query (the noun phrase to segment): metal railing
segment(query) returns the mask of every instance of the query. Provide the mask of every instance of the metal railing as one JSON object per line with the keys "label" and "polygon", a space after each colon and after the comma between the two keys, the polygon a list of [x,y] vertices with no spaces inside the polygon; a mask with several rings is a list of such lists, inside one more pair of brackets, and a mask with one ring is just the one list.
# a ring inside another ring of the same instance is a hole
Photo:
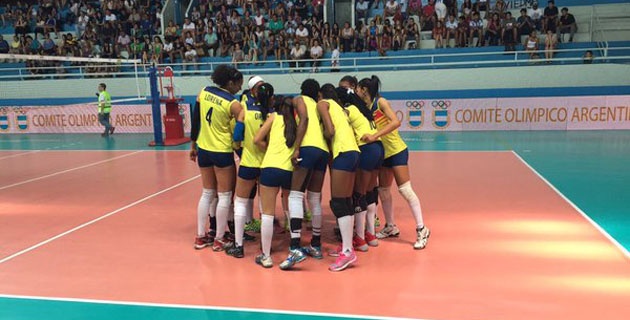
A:
{"label": "metal railing", "polygon": [[[333,68],[330,64],[330,59],[317,60],[320,64],[318,72],[344,71],[348,72],[371,71],[384,71],[436,69],[470,67],[523,66],[548,62],[555,64],[574,64],[582,61],[582,57],[554,58],[550,60],[540,59],[530,59],[529,52],[521,51],[514,51],[508,52],[499,51],[491,52],[432,54],[393,56],[360,57],[340,58],[340,65]],[[150,64],[137,64],[137,70],[132,71],[133,65],[117,63],[111,64],[92,64],[88,63],[82,65],[64,66],[36,67],[43,74],[31,74],[28,67],[10,68],[0,68],[0,80],[57,79],[101,77],[142,77],[147,75]],[[242,62],[234,63],[222,61],[166,64],[160,66],[172,66],[179,76],[191,76],[209,73],[219,65],[224,64],[236,65],[239,70],[246,74],[258,73],[279,74],[298,72],[313,72],[312,62],[316,60],[306,59],[299,60],[275,60],[252,62]],[[630,50],[630,47],[612,47],[604,49],[594,48],[566,49],[553,50],[555,54],[563,53],[582,52],[589,50],[604,53],[594,58],[594,63],[605,62],[630,61],[630,56],[609,56],[611,51]],[[486,59],[491,56],[504,56],[504,59]],[[467,57],[472,59],[454,61],[444,61]],[[544,50],[537,50],[540,56],[544,55]],[[262,68],[253,64],[263,64]],[[273,67],[267,65],[276,63]]]}

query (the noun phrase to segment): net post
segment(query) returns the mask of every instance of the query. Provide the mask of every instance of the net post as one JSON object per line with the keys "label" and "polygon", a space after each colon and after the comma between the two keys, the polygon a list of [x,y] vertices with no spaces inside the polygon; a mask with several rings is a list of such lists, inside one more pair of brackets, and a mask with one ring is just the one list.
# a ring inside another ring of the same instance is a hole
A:
{"label": "net post", "polygon": [[160,100],[160,96],[157,85],[157,66],[151,66],[149,70],[149,78],[151,94],[152,114],[153,123],[154,131],[154,141],[155,145],[160,145],[160,146],[164,144],[162,133],[162,125]]}

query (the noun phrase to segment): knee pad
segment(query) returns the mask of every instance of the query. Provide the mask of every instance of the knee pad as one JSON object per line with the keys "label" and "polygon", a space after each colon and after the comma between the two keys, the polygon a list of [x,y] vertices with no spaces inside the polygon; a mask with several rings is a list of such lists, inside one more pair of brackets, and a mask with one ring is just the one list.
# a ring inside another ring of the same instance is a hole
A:
{"label": "knee pad", "polygon": [[226,192],[219,192],[218,195],[218,206],[221,207],[225,208],[227,207],[229,211],[229,209],[232,204],[232,192],[230,191]]}
{"label": "knee pad", "polygon": [[367,192],[365,197],[367,205],[374,204],[378,204],[378,191],[376,188],[372,190]]}
{"label": "knee pad", "polygon": [[290,218],[297,218],[302,219],[304,216],[304,193],[299,191],[295,191],[291,190],[289,194],[288,199],[288,203],[290,215]]}
{"label": "knee pad", "polygon": [[367,210],[367,206],[368,204],[366,200],[366,195],[358,193],[359,192],[354,192],[352,198],[352,205],[354,213],[357,213],[362,212]]}
{"label": "knee pad", "polygon": [[418,201],[418,198],[411,186],[411,184],[409,181],[399,186],[399,192],[403,197],[403,198],[409,202]]}
{"label": "knee pad", "polygon": [[331,210],[335,216],[335,217],[339,218],[350,215],[353,215],[354,213],[350,204],[350,199],[346,198],[333,198],[330,200],[330,204]]}

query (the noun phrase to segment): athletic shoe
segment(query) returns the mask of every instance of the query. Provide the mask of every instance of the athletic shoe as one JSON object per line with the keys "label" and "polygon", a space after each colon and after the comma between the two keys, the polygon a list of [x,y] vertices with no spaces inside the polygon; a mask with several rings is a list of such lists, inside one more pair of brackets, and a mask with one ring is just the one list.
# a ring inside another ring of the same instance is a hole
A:
{"label": "athletic shoe", "polygon": [[112,126],[109,131],[109,133],[110,135],[114,133],[115,129],[116,128]]}
{"label": "athletic shoe", "polygon": [[226,254],[232,256],[236,258],[243,258],[244,256],[244,250],[243,246],[237,246],[235,245],[226,250]]}
{"label": "athletic shoe", "polygon": [[256,237],[244,232],[244,233],[243,237],[244,241],[255,241],[256,239]]}
{"label": "athletic shoe", "polygon": [[288,270],[292,268],[293,268],[293,266],[305,260],[306,258],[305,254],[299,249],[291,249],[288,256],[279,266],[281,270]]}
{"label": "athletic shoe", "polygon": [[375,236],[379,239],[384,239],[390,237],[398,237],[400,233],[400,231],[396,225],[392,225],[386,224],[386,226],[380,231]]}
{"label": "athletic shoe", "polygon": [[365,240],[369,246],[376,247],[378,246],[378,240],[376,236],[367,231],[365,233]]}
{"label": "athletic shoe", "polygon": [[322,259],[323,257],[322,251],[320,246],[304,246],[306,247],[302,247],[301,249],[303,253],[316,259]]}
{"label": "athletic shoe", "polygon": [[226,239],[231,242],[234,242],[235,240],[235,236],[230,231],[226,231],[224,237]]}
{"label": "athletic shoe", "polygon": [[199,250],[212,245],[214,239],[211,240],[208,234],[207,234],[204,236],[195,238],[194,247],[195,249]]}
{"label": "athletic shoe", "polygon": [[367,252],[369,248],[369,247],[365,240],[361,238],[356,234],[353,237],[352,241],[353,247],[355,250],[363,252]]}
{"label": "athletic shoe", "polygon": [[215,239],[214,242],[212,249],[216,252],[221,251],[228,250],[229,248],[233,246],[233,242],[230,241],[224,237],[224,239],[223,240],[219,239]]}
{"label": "athletic shoe", "polygon": [[329,256],[334,257],[339,257],[343,249],[341,244],[340,244],[334,249],[329,251],[328,254]]}
{"label": "athletic shoe", "polygon": [[271,256],[265,256],[264,254],[260,254],[255,258],[255,262],[265,268],[270,268],[273,266],[273,262]]}
{"label": "athletic shoe", "polygon": [[329,266],[329,270],[334,272],[341,271],[345,269],[358,260],[354,251],[352,251],[348,253],[341,253],[334,263]]}
{"label": "athletic shoe", "polygon": [[253,220],[246,224],[244,230],[250,232],[254,232],[258,233],[260,232],[261,224],[261,220],[255,219],[251,219]]}
{"label": "athletic shoe", "polygon": [[381,224],[380,219],[377,215],[375,218],[375,227],[380,227]]}
{"label": "athletic shoe", "polygon": [[423,228],[418,228],[416,229],[417,235],[417,239],[413,246],[417,250],[425,248],[427,244],[429,236],[430,236],[430,230],[425,226],[421,227]]}

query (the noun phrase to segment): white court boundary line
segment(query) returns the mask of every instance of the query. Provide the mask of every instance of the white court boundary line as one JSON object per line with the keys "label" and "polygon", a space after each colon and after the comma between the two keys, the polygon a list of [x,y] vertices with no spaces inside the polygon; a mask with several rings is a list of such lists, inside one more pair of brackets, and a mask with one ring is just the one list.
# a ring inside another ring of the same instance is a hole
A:
{"label": "white court boundary line", "polygon": [[34,178],[19,182],[4,186],[0,187],[0,190],[2,190],[32,182],[37,181],[51,177],[74,171],[86,168],[104,163],[118,159],[126,157],[139,153],[143,152],[143,150],[140,150],[111,158],[92,163],[73,168],[68,169],[61,171],[56,172],[46,175]]}
{"label": "white court boundary line", "polygon": [[399,317],[379,316],[359,315],[336,313],[313,312],[255,308],[233,307],[208,306],[198,305],[174,304],[150,303],[127,301],[99,300],[95,299],[64,298],[21,295],[10,295],[0,294],[0,298],[7,298],[31,300],[38,300],[53,301],[104,304],[152,307],[165,308],[188,309],[201,310],[224,311],[241,312],[264,313],[305,316],[330,317],[358,319],[379,320],[391,319],[392,320],[436,320],[438,319],[418,318],[407,318]]}
{"label": "white court boundary line", "polygon": [[[23,152],[6,156],[0,157],[0,160],[12,158],[17,157],[24,155],[41,152],[41,150],[33,150],[35,151]],[[5,150],[8,151],[13,151],[11,150]]]}
{"label": "white court boundary line", "polygon": [[17,257],[21,255],[29,252],[55,240],[81,229],[97,222],[134,206],[169,191],[198,178],[201,175],[197,175],[192,177],[167,188],[152,194],[134,202],[125,206],[105,214],[101,216],[80,225],[48,239],[38,243],[30,247],[13,254],[0,260],[0,264],[4,263]]}
{"label": "white court boundary line", "polygon": [[630,259],[630,252],[624,247],[606,231],[596,222],[589,217],[588,215],[569,199],[528,163],[522,158],[519,154],[512,150],[512,152],[515,156],[518,159],[562,198],[579,213],[586,220],[616,247],[619,249],[626,259]]}

